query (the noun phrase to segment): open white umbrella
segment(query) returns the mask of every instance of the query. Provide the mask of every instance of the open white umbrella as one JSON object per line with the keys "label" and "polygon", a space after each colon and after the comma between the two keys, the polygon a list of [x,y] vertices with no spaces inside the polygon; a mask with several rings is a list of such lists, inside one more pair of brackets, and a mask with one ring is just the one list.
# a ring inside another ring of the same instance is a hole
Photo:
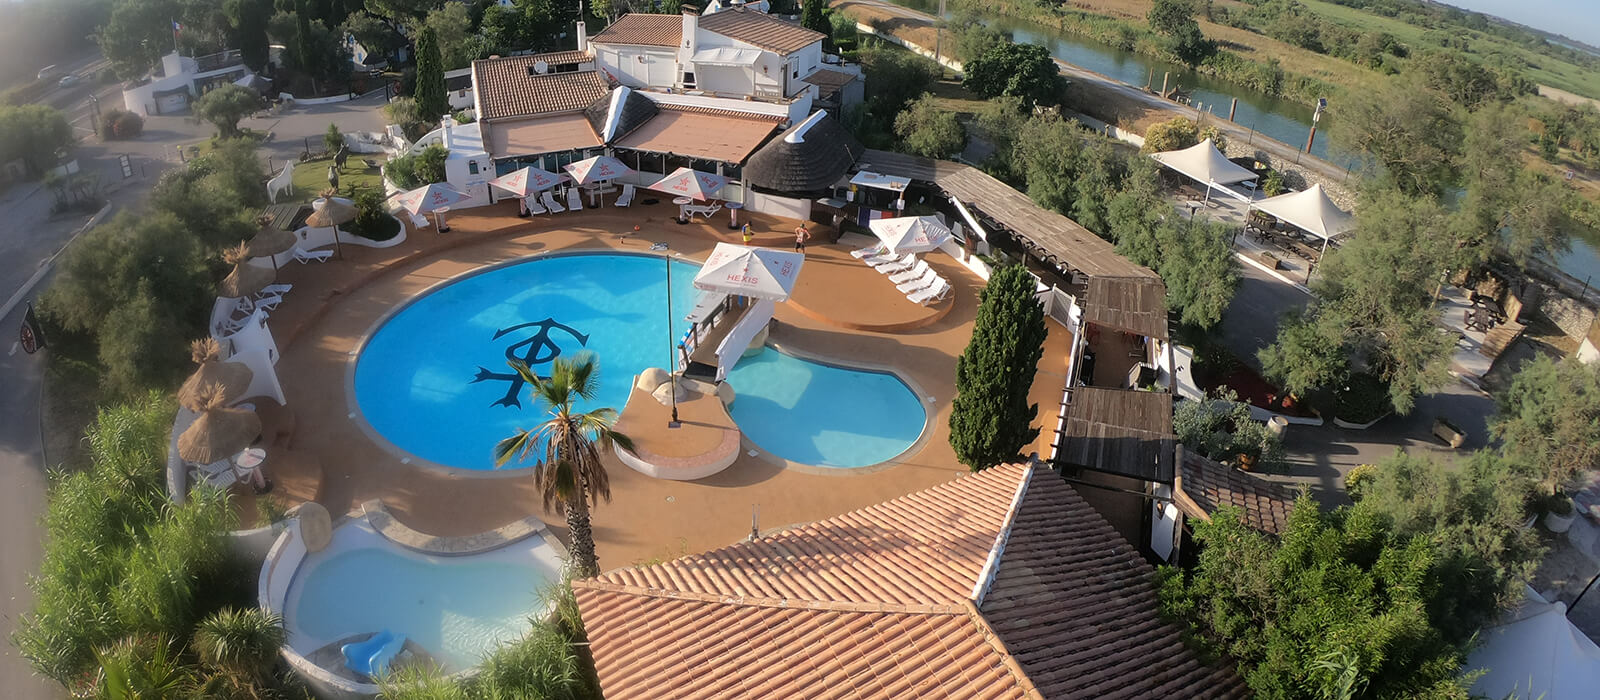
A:
{"label": "open white umbrella", "polygon": [[882,240],[886,248],[894,254],[918,253],[932,251],[951,238],[952,232],[936,218],[931,216],[910,216],[871,220],[868,228]]}
{"label": "open white umbrella", "polygon": [[533,193],[540,192],[555,186],[569,179],[567,176],[548,172],[540,168],[524,167],[489,181],[490,185],[511,193],[519,198],[528,196]]}
{"label": "open white umbrella", "polygon": [[394,201],[403,208],[413,214],[435,213],[437,229],[441,233],[448,231],[441,216],[437,212],[450,206],[471,199],[470,195],[462,193],[446,184],[440,183],[433,183],[396,196]]}
{"label": "open white umbrella", "polygon": [[685,167],[680,167],[675,171],[650,185],[646,189],[663,192],[671,195],[688,197],[697,200],[709,200],[728,183],[728,178],[720,175],[698,171]]}
{"label": "open white umbrella", "polygon": [[620,177],[636,172],[615,157],[600,155],[566,165],[564,169],[575,182],[580,185],[587,185]]}
{"label": "open white umbrella", "polygon": [[804,259],[804,254],[719,242],[693,281],[693,286],[697,289],[781,302],[788,299]]}

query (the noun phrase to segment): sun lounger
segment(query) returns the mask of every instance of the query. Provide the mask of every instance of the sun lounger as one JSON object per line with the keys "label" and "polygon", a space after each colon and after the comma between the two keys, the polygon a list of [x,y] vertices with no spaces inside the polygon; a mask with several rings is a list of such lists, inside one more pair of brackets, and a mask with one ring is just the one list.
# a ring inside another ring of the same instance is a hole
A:
{"label": "sun lounger", "polygon": [[201,465],[194,465],[193,476],[195,483],[204,483],[218,489],[226,489],[231,486],[238,480],[230,460],[225,459],[211,464]]}
{"label": "sun lounger", "polygon": [[908,270],[889,275],[889,280],[893,283],[898,285],[918,279],[928,275],[932,270],[925,261],[919,260],[915,266]]}
{"label": "sun lounger", "polygon": [[938,285],[946,281],[934,271],[929,270],[928,274],[906,282],[897,285],[897,289],[904,294],[911,294],[932,286]]}
{"label": "sun lounger", "polygon": [[268,312],[272,311],[282,300],[282,295],[269,295],[271,296],[260,297],[252,299],[241,299],[239,304],[240,310],[246,313],[252,313],[257,310]]}
{"label": "sun lounger", "polygon": [[282,296],[287,294],[292,288],[293,284],[283,283],[270,284],[265,287],[254,296],[259,299],[274,296]]}
{"label": "sun lounger", "polygon": [[530,196],[524,198],[524,203],[531,215],[541,215],[549,213],[536,197]]}
{"label": "sun lounger", "polygon": [[293,249],[293,258],[302,264],[310,262],[325,262],[333,256],[333,250],[323,250],[307,251],[297,247]]}
{"label": "sun lounger", "polygon": [[873,265],[874,269],[881,273],[886,275],[908,270],[915,266],[918,261],[914,255],[908,254],[895,261],[881,264]]}
{"label": "sun lounger", "polygon": [[951,290],[951,286],[948,282],[941,279],[940,281],[922,290],[907,295],[908,300],[921,305],[927,305],[943,299]]}
{"label": "sun lounger", "polygon": [[574,211],[578,211],[584,208],[581,194],[578,187],[568,187],[566,193],[567,209]]}
{"label": "sun lounger", "polygon": [[864,260],[870,258],[876,258],[885,255],[886,252],[882,245],[875,245],[853,251],[850,253],[854,258]]}
{"label": "sun lounger", "polygon": [[897,262],[902,260],[905,256],[898,254],[891,253],[887,251],[881,254],[869,256],[861,259],[867,264],[875,267],[879,265]]}
{"label": "sun lounger", "polygon": [[540,201],[543,203],[545,208],[552,214],[567,211],[555,199],[550,191],[546,189],[541,195]]}
{"label": "sun lounger", "polygon": [[631,184],[624,184],[622,188],[622,192],[615,202],[615,207],[630,207],[635,194],[635,186]]}

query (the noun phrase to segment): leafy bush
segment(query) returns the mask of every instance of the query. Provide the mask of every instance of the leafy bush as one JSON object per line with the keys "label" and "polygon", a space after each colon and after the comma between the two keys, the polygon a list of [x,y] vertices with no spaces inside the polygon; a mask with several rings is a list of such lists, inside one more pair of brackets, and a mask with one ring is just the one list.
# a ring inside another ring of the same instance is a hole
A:
{"label": "leafy bush", "polygon": [[344,145],[344,138],[336,123],[330,123],[324,135],[323,140],[325,148],[329,153],[337,153]]}
{"label": "leafy bush", "polygon": [[1150,126],[1144,135],[1145,141],[1140,153],[1164,152],[1191,147],[1200,141],[1197,124],[1185,117],[1180,116]]}
{"label": "leafy bush", "polygon": [[1334,392],[1335,414],[1338,418],[1347,422],[1362,424],[1377,420],[1393,411],[1388,385],[1379,378],[1367,373],[1358,372],[1350,375],[1345,384]]}
{"label": "leafy bush", "polygon": [[1344,478],[1344,485],[1347,495],[1353,500],[1359,501],[1367,490],[1376,479],[1378,467],[1374,464],[1362,464],[1353,468]]}
{"label": "leafy bush", "polygon": [[441,144],[430,144],[419,151],[415,150],[388,162],[386,169],[389,178],[396,185],[404,189],[410,189],[445,180],[445,162],[449,153]]}
{"label": "leafy bush", "polygon": [[387,212],[383,195],[377,188],[359,188],[354,193],[353,200],[357,210],[356,218],[348,225],[348,230],[356,235],[376,241],[389,240],[399,233],[401,224]]}
{"label": "leafy bush", "polygon": [[1269,465],[1277,461],[1281,453],[1281,442],[1264,424],[1251,418],[1249,404],[1239,401],[1236,393],[1229,389],[1201,401],[1182,401],[1175,406],[1174,431],[1185,447],[1205,457],[1219,461],[1229,461],[1241,455],[1249,456],[1261,465]]}
{"label": "leafy bush", "polygon": [[200,622],[195,631],[192,644],[202,663],[240,678],[258,682],[267,677],[286,639],[282,617],[276,613],[256,608],[239,609],[225,608],[214,613]]}
{"label": "leafy bush", "polygon": [[135,138],[142,134],[144,119],[138,115],[126,110],[113,108],[104,114],[99,125],[100,129],[100,137],[104,140],[122,140]]}

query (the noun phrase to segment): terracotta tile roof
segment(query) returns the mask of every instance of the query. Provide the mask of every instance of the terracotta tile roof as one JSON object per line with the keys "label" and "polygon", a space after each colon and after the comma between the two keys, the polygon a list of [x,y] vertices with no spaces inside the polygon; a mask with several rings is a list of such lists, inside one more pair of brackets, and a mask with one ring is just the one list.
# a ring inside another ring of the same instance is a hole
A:
{"label": "terracotta tile roof", "polygon": [[575,50],[560,51],[530,54],[528,58],[545,61],[547,65],[552,66],[578,64],[594,61],[593,57],[586,52]]}
{"label": "terracotta tile roof", "polygon": [[[1150,567],[1064,481],[1047,468],[1006,465],[852,513],[660,565],[619,570],[573,583],[603,691],[608,698],[835,697],[868,698],[1243,697],[1243,684],[1231,670],[1204,665],[1182,647],[1176,630],[1157,620]],[[995,577],[979,611],[970,597],[991,572]],[[1007,544],[998,560],[988,558],[999,541]]]}
{"label": "terracotta tile roof", "polygon": [[665,111],[683,112],[736,118],[749,120],[770,121],[776,123],[782,123],[788,119],[785,115],[748,112],[691,105],[664,103],[657,103],[658,110]]}
{"label": "terracotta tile roof", "polygon": [[1214,511],[1223,506],[1236,506],[1243,510],[1245,523],[1261,531],[1276,535],[1283,532],[1296,496],[1289,488],[1242,471],[1225,466],[1185,449],[1176,486],[1176,502],[1186,515],[1208,520]]}
{"label": "terracotta tile roof", "polygon": [[609,88],[604,76],[594,71],[536,74],[531,71],[539,59],[537,54],[473,61],[473,74],[478,93],[480,118],[489,120],[582,110],[607,93]]}
{"label": "terracotta tile roof", "polygon": [[1230,668],[1204,664],[1182,644],[1178,629],[1160,620],[1154,585],[1148,583],[1155,572],[1137,551],[1069,485],[1050,470],[1038,469],[1032,474],[1023,503],[1016,516],[990,588],[979,608],[1006,648],[1045,698],[1198,698],[1247,697],[1247,688]]}
{"label": "terracotta tile roof", "polygon": [[671,15],[632,13],[623,15],[601,32],[593,37],[590,41],[606,44],[619,44],[670,47],[677,47],[682,39],[682,15]]}
{"label": "terracotta tile roof", "polygon": [[767,14],[742,8],[734,8],[703,16],[699,20],[699,26],[703,29],[783,55],[792,53],[824,39],[823,34]]}

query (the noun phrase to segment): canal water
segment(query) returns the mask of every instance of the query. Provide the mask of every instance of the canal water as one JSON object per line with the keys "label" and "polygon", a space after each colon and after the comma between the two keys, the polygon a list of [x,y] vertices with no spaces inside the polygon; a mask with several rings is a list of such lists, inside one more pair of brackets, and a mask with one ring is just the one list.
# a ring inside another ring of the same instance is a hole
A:
{"label": "canal water", "polygon": [[[1169,63],[1034,23],[1020,21],[1004,16],[978,15],[982,22],[1012,36],[1015,42],[1043,45],[1054,56],[1068,63],[1131,85],[1160,88],[1164,74],[1170,73],[1168,84],[1189,95],[1194,105],[1225,119],[1232,99],[1239,99],[1233,122],[1280,142],[1302,148],[1309,133],[1313,109],[1297,102],[1272,96],[1196,73],[1181,65]],[[1574,236],[1571,251],[1555,257],[1557,266],[1565,273],[1580,281],[1590,279],[1600,285],[1600,256],[1590,242]],[[1329,107],[1318,124],[1318,134],[1310,152],[1330,162],[1347,169],[1357,167],[1357,157],[1330,147],[1327,130],[1337,114],[1338,105],[1331,99]],[[933,15],[938,13],[938,0],[887,0],[896,4]],[[946,12],[947,19],[957,13]]]}

